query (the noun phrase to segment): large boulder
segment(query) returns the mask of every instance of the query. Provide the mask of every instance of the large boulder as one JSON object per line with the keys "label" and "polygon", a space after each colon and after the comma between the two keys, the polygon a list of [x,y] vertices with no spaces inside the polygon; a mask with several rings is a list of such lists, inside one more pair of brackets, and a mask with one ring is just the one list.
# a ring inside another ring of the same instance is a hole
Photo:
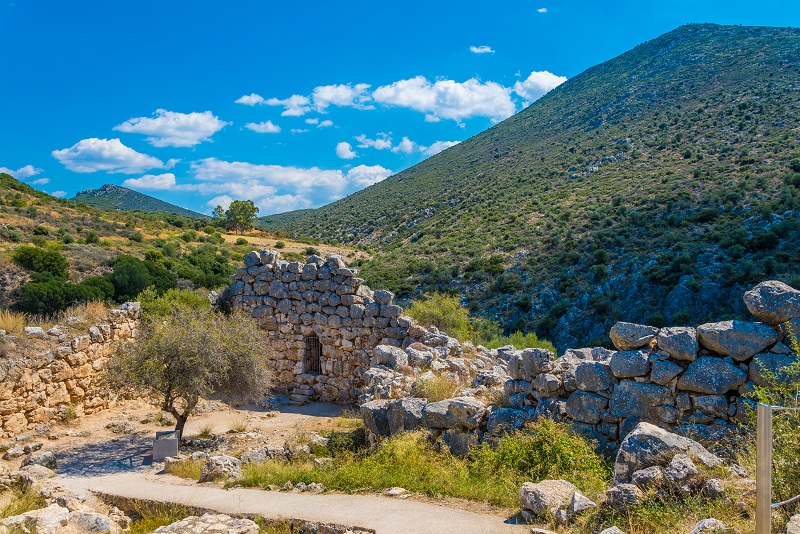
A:
{"label": "large boulder", "polygon": [[641,503],[644,496],[642,491],[634,484],[616,484],[606,491],[606,498],[605,505],[619,512],[625,512],[631,508]]}
{"label": "large boulder", "polygon": [[635,350],[646,346],[654,339],[658,332],[658,328],[626,322],[617,322],[610,330],[609,334],[614,345],[620,350]]}
{"label": "large boulder", "polygon": [[537,483],[525,482],[519,490],[521,508],[528,510],[538,516],[554,515],[560,509],[566,506],[570,499],[577,489],[573,484],[564,480],[544,480]]}
{"label": "large boulder", "polygon": [[382,400],[376,400],[365,403],[360,406],[360,412],[364,423],[367,429],[373,434],[377,436],[387,436],[391,435],[389,423],[389,410],[392,405],[392,401],[384,399]]}
{"label": "large boulder", "polygon": [[52,470],[57,469],[57,462],[56,455],[51,451],[44,451],[40,450],[31,453],[24,458],[21,464],[21,468],[30,465],[40,465]]}
{"label": "large boulder", "polygon": [[372,350],[378,364],[387,366],[395,369],[401,366],[408,365],[408,354],[400,348],[388,345],[378,345]]}
{"label": "large boulder", "polygon": [[762,386],[771,386],[775,384],[787,385],[792,381],[797,379],[796,373],[789,372],[797,362],[797,357],[792,355],[786,355],[767,353],[762,353],[756,355],[750,363],[749,368],[749,373],[750,379],[754,384]]}
{"label": "large boulder", "polygon": [[658,420],[662,419],[663,406],[672,404],[673,398],[669,388],[653,384],[627,379],[621,381],[616,387],[610,401],[609,413],[614,417],[624,418],[635,417],[652,420]]}
{"label": "large boulder", "polygon": [[486,406],[481,402],[473,397],[458,397],[427,404],[423,411],[423,419],[426,426],[430,428],[441,429],[459,428],[464,429],[474,429],[479,426],[486,411]]}
{"label": "large boulder", "polygon": [[554,365],[555,355],[549,350],[538,348],[528,348],[516,352],[511,355],[508,366],[509,374],[514,380],[525,380],[531,383],[539,373],[552,371]]}
{"label": "large boulder", "polygon": [[622,350],[615,353],[610,360],[610,367],[613,374],[616,378],[631,378],[646,375],[650,369],[649,356],[646,351],[634,350]]}
{"label": "large boulder", "polygon": [[512,431],[521,429],[525,424],[532,419],[530,413],[524,410],[508,408],[497,408],[490,411],[487,421],[487,432],[493,436],[499,436]]}
{"label": "large boulder", "polygon": [[566,403],[566,409],[567,413],[573,420],[584,423],[592,424],[596,424],[600,422],[602,413],[608,405],[608,399],[595,393],[583,391],[576,391],[571,394]]}
{"label": "large boulder", "polygon": [[393,435],[406,431],[415,430],[423,426],[423,411],[426,404],[426,400],[419,398],[404,398],[392,402],[388,410],[388,426],[390,434]]}
{"label": "large boulder", "polygon": [[677,376],[685,370],[682,367],[674,363],[667,360],[658,360],[653,363],[650,376],[651,382],[660,385],[665,386]]}
{"label": "large boulder", "polygon": [[227,515],[206,513],[201,517],[191,516],[167,526],[160,527],[154,531],[154,534],[178,534],[197,533],[210,534],[214,533],[235,534],[259,534],[259,528],[257,524],[251,520],[240,518],[233,518]]}
{"label": "large boulder", "polygon": [[657,336],[657,340],[658,348],[666,352],[674,359],[678,360],[695,361],[699,347],[697,337],[697,332],[695,328],[687,327],[667,327],[660,330]]}
{"label": "large boulder", "polygon": [[678,381],[678,389],[716,395],[723,394],[740,386],[746,382],[747,376],[742,370],[721,358],[715,357],[701,357],[690,364],[687,369]]}
{"label": "large boulder", "polygon": [[226,455],[209,456],[201,470],[200,482],[208,482],[220,479],[224,479],[241,480],[242,476],[241,465],[241,461],[237,458]]}
{"label": "large boulder", "polygon": [[579,390],[593,392],[606,391],[611,389],[615,381],[612,372],[610,364],[606,362],[586,361],[580,361],[575,368],[574,373],[574,380],[575,388]]}
{"label": "large boulder", "polygon": [[772,327],[758,323],[753,323],[735,320],[709,323],[698,326],[697,331],[699,343],[705,348],[721,355],[728,355],[738,362],[745,360],[773,345],[779,340],[779,334]]}
{"label": "large boulder", "polygon": [[792,516],[787,524],[786,529],[786,534],[800,534],[800,514]]}
{"label": "large boulder", "polygon": [[69,510],[56,504],[51,504],[50,506],[43,508],[26,512],[20,515],[8,517],[0,520],[0,524],[14,531],[29,532],[34,532],[37,534],[57,534],[62,531],[67,524],[69,514]]}
{"label": "large boulder", "polygon": [[800,292],[784,283],[775,280],[762,282],[744,294],[744,302],[750,312],[762,322],[772,325],[777,325],[800,317]]}
{"label": "large boulder", "polygon": [[700,534],[723,533],[728,532],[729,530],[728,526],[723,522],[714,518],[708,518],[700,521],[694,526],[690,533],[691,534]]}
{"label": "large boulder", "polygon": [[627,435],[621,444],[616,459],[614,469],[614,484],[630,483],[634,472],[653,466],[668,466],[676,454],[687,454],[709,467],[721,466],[722,460],[708,451],[700,444],[688,438],[675,434],[651,424],[643,422],[637,425],[634,430]]}
{"label": "large boulder", "polygon": [[109,533],[115,533],[121,530],[118,524],[112,520],[109,516],[94,512],[85,510],[76,510],[71,512],[68,517],[68,523],[77,526],[84,532]]}

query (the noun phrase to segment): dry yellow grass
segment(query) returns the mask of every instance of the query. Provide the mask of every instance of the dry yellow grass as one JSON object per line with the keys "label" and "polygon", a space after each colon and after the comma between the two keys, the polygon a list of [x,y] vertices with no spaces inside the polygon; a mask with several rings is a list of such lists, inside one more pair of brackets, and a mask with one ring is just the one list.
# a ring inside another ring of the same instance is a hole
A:
{"label": "dry yellow grass", "polygon": [[0,330],[5,330],[7,334],[16,335],[21,335],[27,322],[27,317],[24,313],[13,312],[9,310],[0,310]]}

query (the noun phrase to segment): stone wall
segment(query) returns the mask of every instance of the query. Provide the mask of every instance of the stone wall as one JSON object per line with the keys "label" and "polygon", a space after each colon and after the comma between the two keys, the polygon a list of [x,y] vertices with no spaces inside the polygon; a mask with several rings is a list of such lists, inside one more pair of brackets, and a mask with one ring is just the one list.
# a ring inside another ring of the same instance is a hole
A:
{"label": "stone wall", "polygon": [[[375,380],[368,372],[377,367],[402,370],[409,363],[403,351],[373,351],[379,345],[401,348],[423,341],[447,355],[456,355],[462,351],[456,340],[421,327],[410,318],[402,316],[403,308],[392,303],[394,295],[390,291],[370,290],[354,269],[349,269],[338,255],[324,259],[314,255],[305,262],[281,262],[279,253],[274,251],[252,251],[245,258],[245,266],[231,277],[232,285],[222,297],[236,310],[243,310],[263,321],[263,326],[270,332],[271,342],[264,353],[273,363],[278,389],[290,394],[291,401],[303,402],[313,399],[350,403],[360,400]],[[307,360],[307,344],[318,340],[321,346],[321,356],[318,370]]]}
{"label": "stone wall", "polygon": [[109,310],[105,320],[89,328],[84,335],[71,335],[67,333],[75,330],[80,322],[78,318],[69,318],[65,326],[56,326],[46,332],[38,327],[27,327],[22,337],[4,335],[0,344],[0,419],[3,437],[12,436],[46,423],[73,415],[89,414],[108,407],[114,396],[96,380],[96,375],[120,342],[134,338],[138,327],[140,311],[139,303],[125,303],[118,309]]}

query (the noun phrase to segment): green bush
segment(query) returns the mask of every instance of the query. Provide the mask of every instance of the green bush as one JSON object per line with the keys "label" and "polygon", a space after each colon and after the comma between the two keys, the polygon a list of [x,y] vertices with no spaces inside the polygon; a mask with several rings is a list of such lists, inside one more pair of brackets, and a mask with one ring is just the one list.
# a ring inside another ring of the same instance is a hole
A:
{"label": "green bush", "polygon": [[98,244],[99,242],[99,236],[96,231],[89,230],[86,234],[85,240],[86,244]]}
{"label": "green bush", "polygon": [[114,263],[114,269],[109,278],[115,289],[115,299],[120,302],[135,299],[138,294],[149,286],[153,286],[160,294],[177,285],[177,277],[161,265],[148,261],[143,261],[128,255],[119,255]]}
{"label": "green bush", "polygon": [[448,334],[462,341],[469,339],[472,331],[468,310],[461,305],[458,297],[445,295],[437,292],[424,296],[422,300],[417,300],[406,310],[407,314],[425,326],[432,325]]}
{"label": "green bush", "polygon": [[66,278],[68,273],[69,263],[62,253],[57,250],[51,249],[44,249],[26,245],[22,245],[15,250],[12,258],[14,262],[20,266],[32,272],[46,272],[51,274],[56,277]]}
{"label": "green bush", "polygon": [[210,303],[204,291],[194,291],[180,290],[176,288],[170,289],[160,295],[152,286],[139,293],[137,298],[141,304],[143,317],[149,320],[156,317],[165,317],[172,313],[178,309],[206,309],[210,307]]}
{"label": "green bush", "polygon": [[248,245],[249,243],[247,239],[240,237],[241,238],[237,238],[235,242],[235,245],[241,246]]}
{"label": "green bush", "polygon": [[277,241],[274,246],[277,249],[281,249],[285,248],[286,245],[284,241]]}

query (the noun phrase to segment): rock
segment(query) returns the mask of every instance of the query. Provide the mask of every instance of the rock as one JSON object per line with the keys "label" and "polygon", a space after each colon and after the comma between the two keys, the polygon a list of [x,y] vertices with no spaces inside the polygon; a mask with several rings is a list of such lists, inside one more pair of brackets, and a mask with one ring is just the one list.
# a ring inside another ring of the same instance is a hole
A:
{"label": "rock", "polygon": [[539,528],[533,528],[530,530],[530,534],[556,534],[556,533],[550,530]]}
{"label": "rock", "polygon": [[660,467],[652,466],[647,468],[635,471],[631,476],[632,483],[639,487],[640,489],[644,490],[657,487],[663,482],[664,476],[663,470]]}
{"label": "rock", "polygon": [[762,324],[733,320],[700,325],[697,329],[699,343],[704,347],[721,355],[729,355],[737,362],[743,361],[777,342],[780,336],[772,327]]}
{"label": "rock", "polygon": [[787,355],[767,353],[762,353],[756,355],[750,363],[749,368],[749,372],[750,380],[755,384],[761,386],[788,385],[797,378],[786,369],[797,363],[797,357],[792,355]]}
{"label": "rock", "polygon": [[383,491],[382,494],[389,497],[401,497],[409,494],[408,490],[401,487],[391,487],[393,488],[388,488]]}
{"label": "rock", "polygon": [[87,532],[114,533],[121,531],[119,526],[116,522],[112,521],[110,517],[99,513],[81,510],[71,511],[68,517],[68,523],[75,525]]}
{"label": "rock", "polygon": [[728,526],[723,522],[714,518],[707,519],[703,519],[696,524],[691,531],[690,534],[699,534],[708,533],[725,532],[728,530]]}
{"label": "rock", "polygon": [[664,473],[665,480],[678,490],[684,493],[690,493],[692,483],[698,473],[698,470],[694,463],[688,455],[682,454],[676,454],[673,458]]}
{"label": "rock", "polygon": [[20,466],[24,467],[30,465],[40,465],[52,470],[55,470],[57,466],[57,460],[55,454],[51,451],[38,451],[30,453],[22,462]]}
{"label": "rock", "polygon": [[389,425],[388,411],[391,407],[392,401],[388,400],[376,400],[360,405],[360,412],[366,428],[375,435],[380,436],[387,436],[391,435]]}
{"label": "rock", "polygon": [[[703,489],[703,493],[707,496],[712,499],[717,499],[721,497],[724,493],[724,488],[719,480],[713,478],[707,480],[704,485]],[[800,534],[799,530],[797,534]]]}
{"label": "rock", "polygon": [[34,532],[37,534],[56,534],[62,531],[62,528],[66,526],[69,514],[69,510],[56,504],[52,504],[45,508],[34,510],[15,516],[10,517],[0,520],[0,525],[25,532]]}
{"label": "rock", "polygon": [[261,264],[261,255],[256,251],[251,251],[245,255],[244,259],[244,263],[245,267],[250,267]]}
{"label": "rock", "polygon": [[647,352],[643,351],[629,350],[622,350],[617,352],[611,357],[610,364],[611,371],[616,378],[629,378],[646,375],[648,373],[650,366]]}
{"label": "rock", "polygon": [[624,532],[617,527],[616,526],[612,526],[612,527],[603,530],[598,534],[625,534]]}
{"label": "rock", "polygon": [[534,389],[538,392],[541,397],[553,397],[558,392],[562,385],[559,377],[549,373],[541,373],[533,380],[532,385]]}
{"label": "rock", "polygon": [[6,450],[2,457],[4,460],[8,460],[12,459],[17,458],[25,454],[24,449],[18,445],[15,445],[10,448]]}
{"label": "rock", "polygon": [[800,514],[792,516],[786,526],[786,534],[800,534]]}
{"label": "rock", "polygon": [[719,357],[702,357],[690,364],[688,368],[678,381],[678,389],[707,394],[724,394],[729,391],[737,388],[746,382],[747,376],[742,370]]}
{"label": "rock", "polygon": [[256,523],[248,519],[233,518],[224,514],[215,514],[207,513],[200,517],[192,516],[167,526],[160,527],[153,532],[156,534],[258,534],[259,528]]}
{"label": "rock", "polygon": [[658,333],[658,329],[650,326],[624,322],[617,322],[610,330],[609,335],[616,348],[623,351],[639,349],[648,345],[655,337]]}
{"label": "rock", "polygon": [[610,401],[609,412],[614,417],[626,418],[635,417],[651,420],[661,419],[660,415],[664,405],[672,404],[672,395],[669,389],[665,387],[641,382],[637,382],[631,379],[621,381],[616,387]]}
{"label": "rock", "polygon": [[481,402],[473,397],[459,397],[427,404],[423,411],[423,420],[428,428],[445,429],[453,428],[474,429],[478,427],[486,411],[486,406]]}
{"label": "rock", "polygon": [[434,358],[434,353],[430,350],[422,350],[418,348],[410,346],[405,349],[405,351],[408,356],[408,362],[410,365],[420,367],[430,365]]}
{"label": "rock", "polygon": [[671,433],[654,425],[643,422],[638,424],[634,430],[628,434],[621,444],[615,461],[614,472],[614,483],[629,483],[634,472],[653,466],[666,466],[676,454],[687,454],[697,459],[708,467],[715,467],[722,464],[722,460],[711,453],[698,443],[688,438]]}
{"label": "rock", "polygon": [[34,485],[37,482],[55,477],[56,473],[52,470],[46,467],[40,465],[32,464],[21,468],[19,472],[19,479],[23,485],[28,486]]}
{"label": "rock", "polygon": [[531,383],[541,372],[548,372],[553,369],[555,358],[554,354],[549,350],[537,348],[529,348],[514,353],[510,356],[508,367],[509,376],[516,380],[525,380]]}
{"label": "rock", "polygon": [[40,327],[33,326],[24,327],[24,333],[29,337],[39,338],[43,339],[47,337],[45,331]]}
{"label": "rock", "polygon": [[114,421],[107,424],[106,427],[108,429],[112,432],[116,434],[129,434],[135,432],[136,428],[133,424],[127,421]]}
{"label": "rock", "polygon": [[721,395],[705,395],[703,396],[696,396],[692,398],[694,408],[699,410],[714,417],[723,418],[727,417],[728,405],[726,398]]}
{"label": "rock", "polygon": [[456,456],[467,456],[472,448],[477,446],[480,442],[479,437],[476,433],[455,428],[456,429],[448,429],[441,433],[441,440],[447,445],[451,453]]}
{"label": "rock", "polygon": [[490,435],[498,437],[504,434],[512,431],[521,429],[531,418],[528,412],[524,410],[508,408],[497,408],[490,411],[487,421],[487,431]]}
{"label": "rock", "polygon": [[574,389],[593,392],[606,391],[611,389],[614,383],[614,377],[609,363],[605,362],[586,361],[582,361],[575,366],[574,375],[574,381],[575,385]]}
{"label": "rock", "polygon": [[226,479],[240,480],[242,478],[241,461],[237,458],[225,455],[209,456],[205,464],[201,470],[200,482],[210,482],[221,478]]}
{"label": "rock", "polygon": [[619,512],[624,512],[632,507],[641,503],[643,499],[643,493],[635,484],[616,484],[606,491],[606,499],[605,504],[611,508]]}
{"label": "rock", "polygon": [[682,367],[669,361],[662,361],[660,360],[653,363],[650,376],[651,382],[660,385],[665,386],[674,378],[684,371]]}
{"label": "rock", "polygon": [[389,345],[378,345],[373,350],[373,352],[379,365],[385,365],[394,369],[399,368],[397,367],[408,365],[408,354],[398,347],[394,347]]}
{"label": "rock", "polygon": [[666,352],[674,359],[678,360],[695,361],[699,347],[697,337],[697,332],[695,328],[687,327],[667,327],[660,330],[657,337],[657,342],[658,348]]}
{"label": "rock", "polygon": [[600,422],[602,412],[603,412],[608,404],[608,399],[594,393],[583,391],[576,391],[571,394],[566,403],[566,410],[568,415],[576,421],[591,424],[596,424]]}
{"label": "rock", "polygon": [[491,369],[479,371],[476,375],[472,382],[472,386],[475,387],[485,386],[490,387],[504,385],[508,378],[508,375],[498,366],[496,366]]}
{"label": "rock", "polygon": [[548,514],[555,514],[556,511],[566,505],[572,495],[577,489],[573,484],[563,480],[544,480],[538,483],[525,482],[522,486],[519,491],[521,508],[532,511],[535,515],[542,517]]}
{"label": "rock", "polygon": [[570,499],[569,503],[566,510],[567,516],[571,518],[580,514],[585,511],[597,508],[597,504],[586,497],[578,491],[575,491]]}
{"label": "rock", "polygon": [[424,399],[416,398],[405,398],[394,401],[389,408],[387,416],[388,418],[389,431],[391,435],[399,434],[404,431],[410,431],[415,430],[423,426],[423,410],[427,403]]}
{"label": "rock", "polygon": [[773,280],[760,283],[752,289],[744,293],[744,302],[750,312],[761,321],[770,325],[777,325],[800,317],[800,291],[793,288],[782,282]]}

